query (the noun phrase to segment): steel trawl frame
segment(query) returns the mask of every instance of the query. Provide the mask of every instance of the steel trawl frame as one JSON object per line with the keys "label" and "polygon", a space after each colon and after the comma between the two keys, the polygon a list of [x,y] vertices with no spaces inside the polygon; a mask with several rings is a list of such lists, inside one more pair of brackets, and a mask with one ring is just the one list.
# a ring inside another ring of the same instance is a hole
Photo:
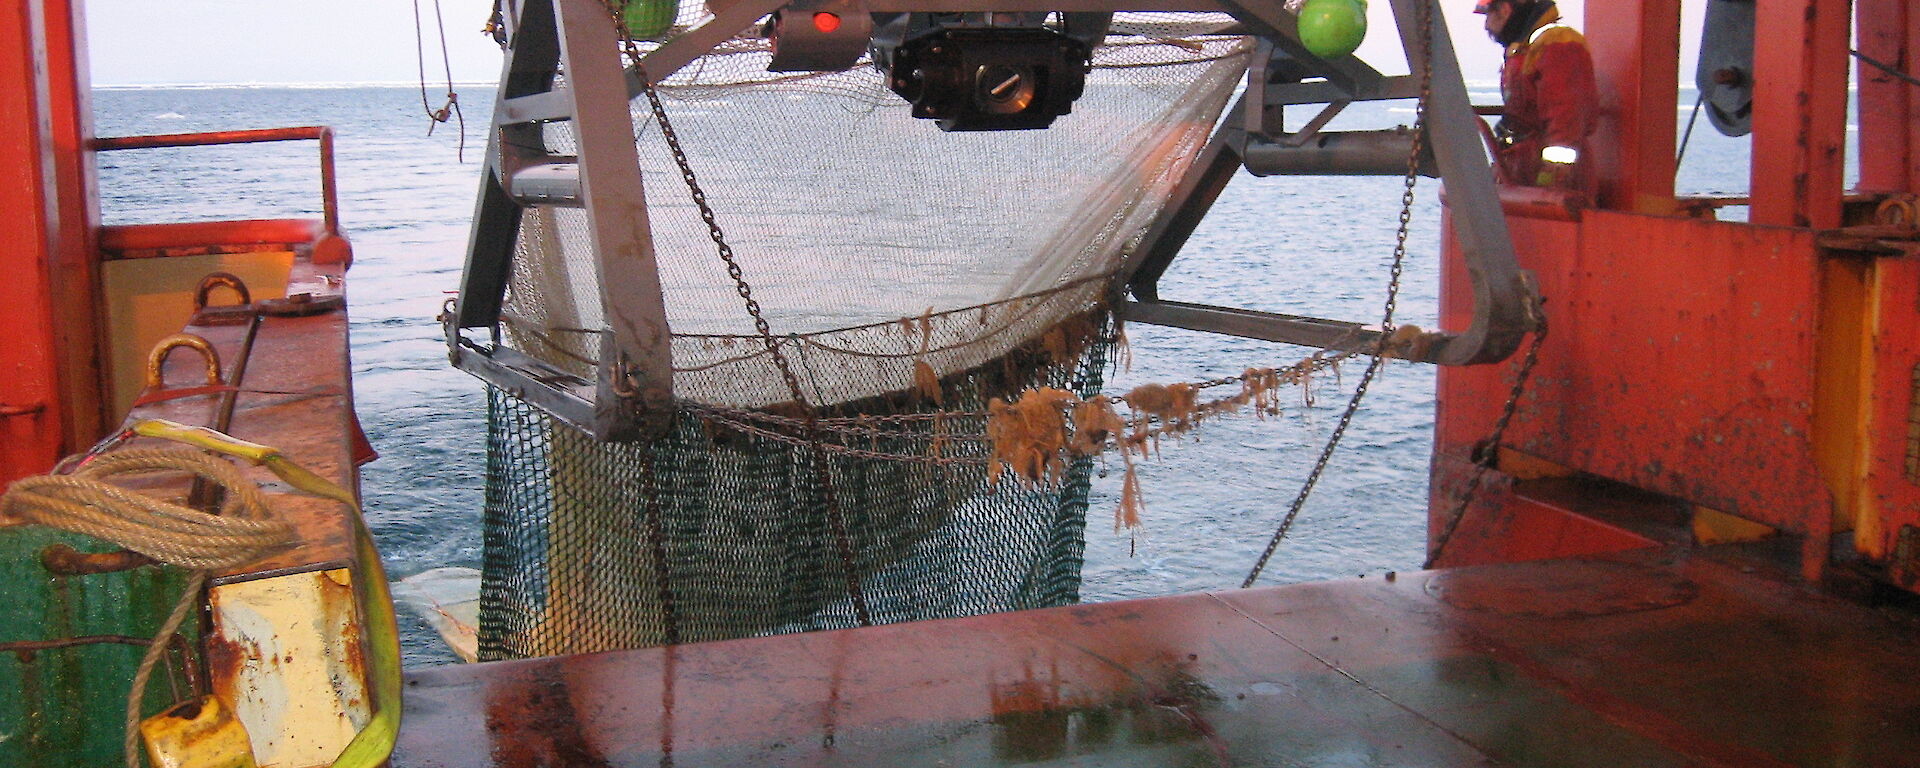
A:
{"label": "steel trawl frame", "polygon": [[[1115,302],[1125,320],[1335,349],[1372,349],[1383,330],[1358,323],[1159,300],[1156,284],[1200,220],[1247,157],[1248,147],[1280,105],[1418,97],[1418,77],[1357,77],[1333,67],[1318,68],[1314,59],[1291,57],[1324,76],[1324,80],[1273,85],[1253,81],[1220,128],[1116,279],[1135,300]],[[1529,281],[1517,264],[1474,113],[1467,96],[1441,10],[1435,4],[1428,9],[1432,50],[1423,169],[1444,181],[1453,223],[1474,289],[1476,307],[1471,325],[1462,331],[1436,333],[1416,360],[1453,365],[1492,363],[1508,358],[1535,323],[1528,309],[1533,300]],[[1433,0],[1392,0],[1396,21],[1411,71],[1421,71],[1420,5]],[[1273,40],[1291,39],[1291,26],[1281,27],[1275,9],[1250,5],[1240,9],[1249,24],[1265,24]],[[1298,137],[1283,135],[1266,143],[1281,146]],[[1264,67],[1255,67],[1256,80],[1264,81]]]}
{"label": "steel trawl frame", "polygon": [[[446,330],[454,365],[532,401],[603,440],[627,440],[668,422],[672,402],[671,340],[654,253],[615,22],[598,0],[528,0],[508,8],[509,42],[496,109],[500,114],[509,101],[542,93],[564,101],[573,121],[578,156],[562,158],[545,153],[540,124],[497,117],[491,131],[460,295]],[[600,334],[599,364],[590,400],[561,373],[527,366],[523,356],[501,347],[496,333],[524,205],[513,195],[513,176],[524,170],[551,166],[569,160],[577,167],[577,190],[564,204],[584,209],[608,332]],[[483,327],[494,335],[491,348],[465,340],[461,331]],[[568,87],[555,90],[555,73],[564,68]]]}
{"label": "steel trawl frame", "polygon": [[[654,254],[629,106],[644,91],[646,78],[663,79],[783,5],[782,0],[740,0],[645,55],[639,67],[620,67],[617,26],[599,0],[522,0],[507,3],[508,44],[460,293],[445,329],[454,365],[521,396],[603,440],[629,440],[665,423],[672,401],[671,340]],[[1429,101],[1428,150],[1456,208],[1458,229],[1475,282],[1478,309],[1472,326],[1459,334],[1435,334],[1423,360],[1459,364],[1495,361],[1509,355],[1530,325],[1526,285],[1517,269],[1444,23],[1436,8],[1432,11],[1433,88]],[[498,329],[522,213],[530,204],[578,207],[586,212],[608,332],[601,334],[600,362],[592,385],[501,346]],[[1364,348],[1376,341],[1380,330],[1353,323],[1154,301],[1153,284],[1238,167],[1243,166],[1252,131],[1229,118],[1121,274],[1141,300],[1118,305],[1124,317],[1243,336],[1342,348]],[[1168,0],[1153,4],[1153,10],[1222,10],[1232,13],[1273,48],[1325,80],[1277,84],[1254,92],[1262,113],[1267,103],[1328,103],[1418,95],[1413,76],[1385,77],[1352,55],[1324,61],[1305,52],[1290,15],[1273,2]],[[1394,10],[1411,68],[1419,72],[1420,37],[1414,30],[1422,0],[1394,0]],[[544,150],[541,122],[572,119],[579,146],[579,156],[559,157]],[[1056,0],[1044,6],[1057,11],[1142,10],[1138,5],[1101,0]],[[466,332],[483,328],[491,335],[491,344],[470,341]],[[973,3],[945,0],[932,10],[971,9]],[[555,81],[559,70],[567,74],[564,88]]]}

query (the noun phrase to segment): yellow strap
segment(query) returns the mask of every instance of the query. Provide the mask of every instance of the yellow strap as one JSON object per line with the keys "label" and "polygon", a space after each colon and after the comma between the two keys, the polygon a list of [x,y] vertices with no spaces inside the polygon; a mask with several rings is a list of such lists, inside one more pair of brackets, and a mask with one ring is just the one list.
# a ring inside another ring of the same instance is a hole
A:
{"label": "yellow strap", "polygon": [[277,449],[237,439],[206,427],[189,426],[162,419],[150,419],[135,423],[131,429],[136,435],[162,439],[182,443],[228,455],[243,458],[257,465],[263,464],[269,457],[279,454]]}
{"label": "yellow strap", "polygon": [[297,489],[313,495],[342,502],[350,507],[355,530],[356,561],[365,571],[353,579],[356,595],[366,613],[375,714],[331,764],[332,768],[377,768],[386,762],[397,739],[401,715],[402,677],[397,625],[389,588],[379,555],[366,528],[355,496],[344,488],[296,464],[274,448],[241,440],[208,428],[188,426],[156,418],[135,423],[132,428],[134,434],[183,443],[243,459],[266,468]]}

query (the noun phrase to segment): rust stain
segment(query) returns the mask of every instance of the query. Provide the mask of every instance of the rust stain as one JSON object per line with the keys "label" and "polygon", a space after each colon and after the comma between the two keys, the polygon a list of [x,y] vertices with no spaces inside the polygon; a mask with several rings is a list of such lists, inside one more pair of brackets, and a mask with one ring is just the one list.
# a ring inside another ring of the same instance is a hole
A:
{"label": "rust stain", "polygon": [[203,638],[203,649],[210,678],[218,685],[223,687],[238,679],[240,673],[251,660],[262,658],[263,654],[258,644],[252,641],[241,642],[230,639],[217,633],[210,633]]}
{"label": "rust stain", "polygon": [[[328,571],[322,585],[323,608],[329,624],[339,631],[338,651],[343,652],[342,665],[347,674],[361,680],[369,679],[366,643],[363,636],[363,621],[351,585],[351,575],[342,576],[334,571]],[[354,700],[347,703],[352,710],[364,711],[359,700]],[[366,606],[364,610],[381,610],[376,606]]]}
{"label": "rust stain", "polygon": [[102,574],[129,570],[154,564],[154,560],[140,553],[125,549],[111,552],[97,553],[80,552],[65,544],[52,544],[42,550],[40,558],[43,566],[53,575],[63,576]]}
{"label": "rust stain", "polygon": [[513,695],[489,696],[485,703],[486,730],[490,732],[494,764],[503,766],[562,765],[577,768],[604,768],[611,764],[594,749],[577,719],[568,686],[563,682],[556,680],[549,683],[512,691]]}

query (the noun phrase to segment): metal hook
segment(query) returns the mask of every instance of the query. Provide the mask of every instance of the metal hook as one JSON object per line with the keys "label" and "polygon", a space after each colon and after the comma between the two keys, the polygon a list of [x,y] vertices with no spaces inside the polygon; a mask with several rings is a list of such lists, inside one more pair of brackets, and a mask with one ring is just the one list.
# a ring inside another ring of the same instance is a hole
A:
{"label": "metal hook", "polygon": [[147,364],[145,386],[148,391],[164,390],[163,369],[166,358],[177,348],[185,347],[199,352],[205,361],[206,384],[210,386],[222,384],[221,367],[218,353],[207,340],[194,334],[178,333],[162,339],[149,353]]}
{"label": "metal hook", "polygon": [[227,272],[210,272],[200,280],[195,292],[194,307],[196,313],[207,309],[209,299],[213,289],[224,286],[236,292],[240,299],[237,305],[244,306],[252,303],[249,289],[239,277]]}

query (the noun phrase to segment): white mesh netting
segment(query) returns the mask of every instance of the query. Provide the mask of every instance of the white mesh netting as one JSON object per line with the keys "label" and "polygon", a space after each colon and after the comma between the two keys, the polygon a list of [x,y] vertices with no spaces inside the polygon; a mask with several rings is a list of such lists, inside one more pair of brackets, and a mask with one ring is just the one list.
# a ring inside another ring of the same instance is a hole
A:
{"label": "white mesh netting", "polygon": [[[882,74],[864,62],[847,72],[797,75],[768,73],[765,40],[741,37],[672,76],[660,88],[668,114],[761,306],[814,403],[828,405],[911,389],[916,361],[944,376],[990,362],[1105,301],[1108,276],[1149,225],[1210,134],[1247,63],[1248,44],[1240,36],[1174,35],[1221,19],[1121,16],[1106,44],[1096,49],[1084,96],[1048,130],[943,133],[886,89]],[[757,408],[791,396],[759,340],[643,98],[633,110],[651,224],[673,338],[675,397],[721,406]],[[524,215],[504,324],[509,344],[587,376],[604,326],[582,211],[539,207]],[[569,151],[569,126],[547,126],[548,150]]]}

